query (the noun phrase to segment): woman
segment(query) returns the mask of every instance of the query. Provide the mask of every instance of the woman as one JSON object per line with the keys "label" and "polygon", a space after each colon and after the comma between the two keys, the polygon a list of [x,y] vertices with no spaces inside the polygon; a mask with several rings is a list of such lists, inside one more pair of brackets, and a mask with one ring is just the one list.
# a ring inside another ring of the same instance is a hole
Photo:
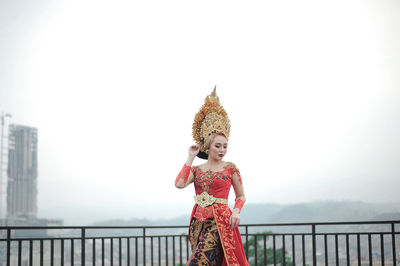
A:
{"label": "woman", "polygon": [[[187,160],[175,181],[175,187],[184,188],[194,182],[196,195],[189,228],[189,237],[192,247],[192,255],[186,265],[249,265],[245,257],[243,246],[238,227],[240,220],[240,211],[245,201],[245,196],[240,173],[234,163],[222,161],[227,151],[230,128],[229,120],[221,105],[214,89],[213,93],[207,97],[204,105],[196,115],[193,127],[193,135],[197,144],[190,147]],[[236,196],[234,208],[232,212],[227,205],[229,192],[232,185]],[[205,164],[191,167],[196,156],[208,160]]]}

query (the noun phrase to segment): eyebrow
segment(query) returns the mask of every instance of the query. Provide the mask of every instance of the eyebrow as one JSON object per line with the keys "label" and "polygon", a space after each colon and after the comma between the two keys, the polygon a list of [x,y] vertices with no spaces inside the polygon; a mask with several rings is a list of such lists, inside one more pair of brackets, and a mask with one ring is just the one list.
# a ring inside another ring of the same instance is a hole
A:
{"label": "eyebrow", "polygon": [[[215,145],[219,144],[223,144],[221,143],[215,143]],[[227,143],[223,143],[226,145],[227,145]]]}

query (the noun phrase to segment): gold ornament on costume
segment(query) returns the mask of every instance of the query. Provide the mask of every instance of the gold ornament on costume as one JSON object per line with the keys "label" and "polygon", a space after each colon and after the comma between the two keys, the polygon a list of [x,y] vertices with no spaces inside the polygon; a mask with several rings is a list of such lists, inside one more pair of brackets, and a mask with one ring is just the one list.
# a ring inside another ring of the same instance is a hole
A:
{"label": "gold ornament on costume", "polygon": [[195,116],[194,122],[192,128],[192,134],[194,138],[195,142],[200,144],[200,151],[205,155],[206,149],[204,146],[207,139],[209,135],[216,132],[224,134],[228,139],[230,132],[230,122],[228,116],[226,112],[220,103],[217,95],[216,94],[216,86],[212,93],[206,97],[205,101],[199,112]]}
{"label": "gold ornament on costume", "polygon": [[217,198],[211,195],[210,195],[205,191],[204,190],[201,194],[194,196],[194,197],[196,204],[203,208],[204,208],[211,205],[215,203],[222,204],[228,204],[228,199],[221,198]]}

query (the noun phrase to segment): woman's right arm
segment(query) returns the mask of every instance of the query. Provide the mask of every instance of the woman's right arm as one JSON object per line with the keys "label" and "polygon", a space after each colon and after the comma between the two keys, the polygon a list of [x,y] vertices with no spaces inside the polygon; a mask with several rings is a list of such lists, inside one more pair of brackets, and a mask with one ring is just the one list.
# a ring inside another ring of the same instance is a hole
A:
{"label": "woman's right arm", "polygon": [[195,158],[199,151],[199,147],[200,147],[197,143],[196,145],[192,145],[189,149],[189,154],[186,162],[181,170],[175,180],[175,186],[178,188],[184,188],[193,182],[194,178],[194,177],[191,166]]}

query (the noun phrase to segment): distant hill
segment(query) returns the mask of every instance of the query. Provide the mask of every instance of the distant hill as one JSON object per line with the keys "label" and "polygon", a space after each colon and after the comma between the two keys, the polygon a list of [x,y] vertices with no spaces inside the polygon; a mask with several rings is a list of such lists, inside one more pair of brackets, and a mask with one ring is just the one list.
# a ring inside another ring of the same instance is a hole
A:
{"label": "distant hill", "polygon": [[371,219],[377,221],[396,220],[400,220],[400,212],[394,212],[392,213],[383,213],[376,216]]}
{"label": "distant hill", "polygon": [[302,222],[326,222],[374,220],[379,215],[385,213],[400,212],[400,203],[367,203],[359,201],[315,201],[317,202],[293,204],[250,204],[246,205],[242,212],[242,223],[249,223]]}
{"label": "distant hill", "polygon": [[[392,220],[400,220],[400,203],[367,203],[359,201],[317,201],[308,203],[288,204],[265,203],[257,204],[246,204],[241,214],[241,224],[264,223],[283,223],[306,222],[329,222],[352,221]],[[189,212],[188,215],[182,216],[171,219],[148,220],[148,219],[112,220],[108,220],[94,223],[89,225],[130,225],[135,226],[143,225],[147,226],[158,225],[187,225],[189,222]]]}
{"label": "distant hill", "polygon": [[189,223],[190,216],[179,216],[171,219],[159,219],[155,220],[147,219],[140,219],[134,218],[126,220],[122,219],[117,219],[101,221],[90,224],[87,226],[144,226],[156,226],[161,225],[165,226],[176,225],[185,225]]}

